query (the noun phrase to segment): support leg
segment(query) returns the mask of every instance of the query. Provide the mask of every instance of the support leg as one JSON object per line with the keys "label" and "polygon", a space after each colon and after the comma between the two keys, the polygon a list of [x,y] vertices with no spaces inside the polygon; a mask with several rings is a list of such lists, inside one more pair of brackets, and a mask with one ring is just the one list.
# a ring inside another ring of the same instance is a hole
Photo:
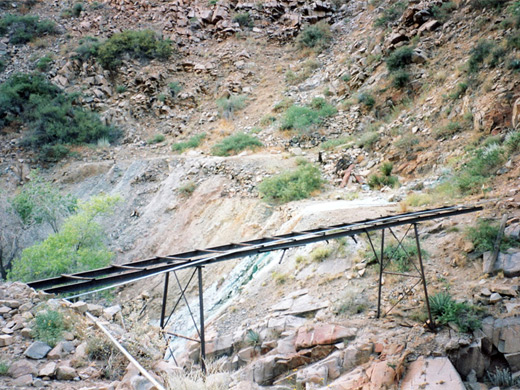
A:
{"label": "support leg", "polygon": [[426,305],[428,313],[429,321],[429,325],[428,323],[429,328],[433,330],[435,328],[435,324],[432,316],[430,307],[428,294],[427,290],[427,286],[422,259],[421,251],[418,233],[417,224],[414,223],[414,228],[416,243],[418,254],[422,282],[424,290]]}
{"label": "support leg", "polygon": [[198,274],[199,290],[199,297],[200,319],[200,337],[201,359],[201,364],[202,370],[204,374],[206,373],[205,360],[206,355],[205,354],[205,340],[204,317],[203,294],[202,266],[197,267]]}
{"label": "support leg", "polygon": [[382,282],[384,267],[384,246],[385,230],[383,227],[382,231],[381,244],[381,251],[379,259],[380,270],[379,275],[378,296],[377,317],[378,318],[380,318],[381,312],[381,308],[382,286]]}
{"label": "support leg", "polygon": [[169,272],[168,272],[166,273],[165,274],[164,285],[163,296],[161,312],[160,323],[160,329],[164,328],[164,323],[166,308],[168,291],[169,281]]}

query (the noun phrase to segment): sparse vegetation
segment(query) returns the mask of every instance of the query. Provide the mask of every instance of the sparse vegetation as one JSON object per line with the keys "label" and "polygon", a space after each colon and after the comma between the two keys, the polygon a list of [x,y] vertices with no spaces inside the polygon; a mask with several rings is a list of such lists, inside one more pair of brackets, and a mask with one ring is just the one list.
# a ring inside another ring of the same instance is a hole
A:
{"label": "sparse vegetation", "polygon": [[321,52],[329,46],[332,40],[332,34],[330,30],[330,26],[326,22],[322,21],[312,25],[308,26],[302,30],[296,39],[297,46],[301,49],[312,49],[317,52]]}
{"label": "sparse vegetation", "polygon": [[451,14],[457,7],[455,3],[451,1],[450,1],[442,3],[439,7],[439,5],[434,5],[431,9],[432,14],[434,18],[435,19],[442,23],[445,23],[449,18]]}
{"label": "sparse vegetation", "polygon": [[468,84],[465,82],[461,82],[459,83],[458,83],[456,88],[454,92],[453,92],[449,95],[450,99],[454,100],[459,99],[465,94],[468,88]]}
{"label": "sparse vegetation", "polygon": [[324,98],[314,98],[309,105],[305,106],[294,105],[288,108],[282,120],[282,123],[280,127],[281,130],[289,130],[293,129],[301,131],[305,131],[312,127],[321,123],[324,118],[334,116],[337,112],[336,108],[328,103]]}
{"label": "sparse vegetation", "polygon": [[322,178],[319,169],[310,163],[301,163],[296,170],[287,171],[275,176],[263,180],[258,187],[261,197],[267,201],[277,203],[285,203],[290,201],[303,199],[309,197],[311,193],[320,189],[324,182]]}
{"label": "sparse vegetation", "polygon": [[24,137],[24,145],[32,147],[40,151],[40,158],[46,160],[53,156],[58,157],[69,152],[64,143],[79,144],[95,142],[102,137],[113,141],[119,137],[119,131],[112,127],[104,125],[96,114],[86,110],[76,104],[77,96],[68,94],[49,82],[40,74],[15,74],[0,86],[0,128],[20,120],[31,129]]}
{"label": "sparse vegetation", "polygon": [[311,260],[315,262],[321,262],[331,256],[333,251],[332,247],[328,246],[319,246],[311,251],[310,256]]}
{"label": "sparse vegetation", "polygon": [[100,44],[99,40],[94,37],[86,36],[88,37],[83,38],[79,40],[79,46],[75,49],[75,53],[74,58],[79,59],[83,61],[87,61],[91,58],[96,58]]}
{"label": "sparse vegetation", "polygon": [[[407,272],[411,270],[413,265],[409,262],[418,256],[418,252],[416,244],[412,241],[406,241],[401,244],[403,245],[394,244],[386,245],[384,252],[385,257],[389,259],[395,270],[399,272]],[[428,256],[427,252],[423,249],[421,249],[421,255],[424,259]]]}
{"label": "sparse vegetation", "polygon": [[471,50],[470,55],[468,62],[468,69],[470,73],[475,73],[479,70],[481,65],[487,57],[491,52],[491,51],[495,46],[493,42],[486,40],[480,40],[475,47]]}
{"label": "sparse vegetation", "polygon": [[180,195],[186,197],[186,198],[192,195],[196,189],[197,188],[197,184],[194,182],[191,181],[179,187],[178,191]]}
{"label": "sparse vegetation", "polygon": [[382,13],[376,20],[374,24],[377,27],[384,27],[388,26],[393,22],[400,18],[403,13],[406,9],[408,5],[408,1],[399,1],[391,4],[388,8],[384,9]]}
{"label": "sparse vegetation", "polygon": [[[481,254],[487,251],[492,251],[494,247],[499,231],[499,227],[497,223],[493,223],[488,220],[482,219],[478,221],[476,226],[467,228],[466,236],[473,244],[476,252]],[[500,250],[503,252],[512,247],[519,247],[520,243],[509,236],[503,236],[500,245]]]}
{"label": "sparse vegetation", "polygon": [[123,93],[127,91],[127,86],[125,85],[117,85],[116,88],[116,92],[119,94]]}
{"label": "sparse vegetation", "polygon": [[62,314],[60,312],[52,310],[46,310],[48,311],[41,312],[36,315],[34,323],[34,337],[38,340],[42,341],[52,347],[54,347],[61,338],[65,328]]}
{"label": "sparse vegetation", "polygon": [[9,35],[9,42],[12,44],[24,44],[40,37],[51,34],[55,34],[56,30],[54,22],[47,20],[40,20],[38,16],[24,15],[20,15],[6,14],[0,21],[0,35]]}
{"label": "sparse vegetation", "polygon": [[175,81],[168,84],[168,87],[170,91],[172,97],[177,97],[178,95],[182,90],[182,86],[179,82]]}
{"label": "sparse vegetation", "polygon": [[471,7],[475,10],[490,9],[500,9],[506,3],[502,0],[472,0],[470,3]]}
{"label": "sparse vegetation", "polygon": [[356,145],[361,148],[370,149],[373,147],[380,138],[379,132],[375,131],[368,131],[364,133],[363,133],[361,137],[357,140]]}
{"label": "sparse vegetation", "polygon": [[233,18],[233,21],[237,23],[242,27],[248,28],[252,28],[254,26],[254,22],[249,13],[250,12],[243,12],[245,13],[240,13],[236,14]]}
{"label": "sparse vegetation", "polygon": [[403,70],[400,70],[393,73],[392,84],[394,88],[401,89],[408,85],[408,84],[410,80],[410,75],[407,71]]}
{"label": "sparse vegetation", "polygon": [[409,46],[403,46],[393,51],[386,59],[387,68],[391,72],[397,71],[403,69],[412,63],[413,53],[413,49]]}
{"label": "sparse vegetation", "polygon": [[286,274],[275,271],[273,271],[271,275],[273,280],[277,284],[281,285],[286,283],[288,278]]}
{"label": "sparse vegetation", "polygon": [[324,150],[331,150],[337,147],[346,145],[353,142],[351,135],[346,137],[342,137],[334,139],[331,139],[324,142],[320,145],[320,148]]}
{"label": "sparse vegetation", "polygon": [[414,147],[419,144],[419,137],[412,133],[408,133],[404,135],[394,143],[395,147],[396,147],[406,154],[409,153],[413,152]]}
{"label": "sparse vegetation", "polygon": [[155,135],[147,140],[147,143],[150,144],[155,144],[163,142],[165,140],[165,136],[162,134],[155,134]]}
{"label": "sparse vegetation", "polygon": [[260,334],[257,332],[251,329],[249,329],[246,334],[246,340],[247,344],[251,346],[256,347],[260,346],[261,342]]}
{"label": "sparse vegetation", "polygon": [[232,135],[225,138],[220,142],[212,147],[212,154],[219,156],[227,156],[238,153],[246,149],[254,150],[259,147],[262,147],[263,145],[259,139],[253,136],[243,133],[238,133],[233,135]]}
{"label": "sparse vegetation", "polygon": [[36,63],[36,67],[39,71],[44,72],[48,70],[53,61],[53,59],[52,55],[48,54],[43,57],[39,59]]}
{"label": "sparse vegetation", "polygon": [[229,119],[232,118],[234,113],[244,108],[245,106],[246,96],[242,95],[232,95],[226,98],[221,98],[216,101],[217,107],[218,105],[220,115],[225,118]]}
{"label": "sparse vegetation", "polygon": [[9,368],[9,363],[5,361],[1,360],[3,361],[0,361],[0,376],[4,376],[7,375]]}
{"label": "sparse vegetation", "polygon": [[334,309],[334,313],[337,315],[346,314],[351,315],[363,313],[368,308],[366,303],[360,298],[360,294],[352,292],[347,292],[335,306]]}
{"label": "sparse vegetation", "polygon": [[517,152],[520,151],[520,130],[511,132],[506,136],[504,144],[509,154],[512,154]]}
{"label": "sparse vegetation", "polygon": [[462,130],[462,125],[458,122],[456,121],[448,123],[446,126],[439,127],[441,128],[436,128],[433,133],[434,133],[435,138],[439,139],[443,138],[447,138],[454,135]]}
{"label": "sparse vegetation", "polygon": [[481,323],[475,307],[464,302],[459,303],[454,300],[449,293],[441,292],[430,296],[429,300],[430,308],[433,316],[438,323],[444,325],[451,323],[455,324],[461,332],[471,332],[480,328]]}
{"label": "sparse vegetation", "polygon": [[381,171],[381,175],[376,174],[369,176],[368,185],[373,189],[378,189],[384,186],[392,187],[396,187],[399,183],[397,177],[391,175],[393,168],[393,164],[389,162],[386,162],[381,165],[380,169]]}
{"label": "sparse vegetation", "polygon": [[505,368],[502,369],[497,367],[494,373],[488,372],[487,377],[492,386],[497,386],[507,388],[520,385],[520,377],[514,378],[512,374],[509,369]]}
{"label": "sparse vegetation", "polygon": [[102,66],[108,69],[115,70],[121,63],[121,59],[125,53],[133,58],[144,59],[153,59],[155,58],[163,60],[167,59],[172,54],[172,49],[170,41],[157,38],[155,32],[148,30],[136,31],[128,30],[123,32],[114,34],[108,39],[99,45],[90,45],[89,51],[94,51],[97,58],[100,62]]}
{"label": "sparse vegetation", "polygon": [[368,109],[372,109],[375,104],[375,100],[373,96],[368,92],[362,92],[357,95],[357,102],[363,105]]}
{"label": "sparse vegetation", "polygon": [[180,142],[176,143],[172,145],[172,151],[179,153],[181,153],[188,149],[196,148],[199,147],[202,142],[206,137],[206,133],[203,133],[192,136],[188,141]]}

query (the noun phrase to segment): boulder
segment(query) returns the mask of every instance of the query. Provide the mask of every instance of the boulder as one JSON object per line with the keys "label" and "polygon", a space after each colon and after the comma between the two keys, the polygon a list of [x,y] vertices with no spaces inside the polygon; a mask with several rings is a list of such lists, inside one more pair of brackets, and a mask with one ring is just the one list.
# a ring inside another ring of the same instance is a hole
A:
{"label": "boulder", "polygon": [[17,378],[21,376],[29,374],[36,375],[38,372],[35,365],[31,362],[27,360],[23,359],[10,364],[8,371],[8,375],[14,378]]}
{"label": "boulder", "polygon": [[67,365],[61,365],[57,367],[56,372],[56,378],[59,380],[73,380],[76,376],[76,370],[73,368]]}
{"label": "boulder", "polygon": [[357,328],[347,328],[342,326],[330,324],[318,324],[313,327],[308,327],[306,326],[299,328],[295,341],[296,350],[307,348],[310,348],[317,345],[329,345],[345,340],[343,339],[351,340],[355,338],[357,332]]}
{"label": "boulder", "polygon": [[30,345],[24,353],[25,356],[32,359],[43,359],[48,354],[51,349],[51,347],[45,343],[40,341],[35,341]]}
{"label": "boulder", "polygon": [[32,385],[33,381],[33,376],[30,374],[25,374],[27,375],[23,375],[15,379],[12,383],[13,386],[16,387],[27,387]]}
{"label": "boulder", "polygon": [[388,388],[393,385],[396,379],[396,372],[394,368],[389,365],[387,361],[380,361],[375,363],[367,370],[367,374],[374,389],[383,389]]}
{"label": "boulder", "polygon": [[14,337],[9,335],[0,335],[0,347],[4,347],[13,344],[14,341]]}
{"label": "boulder", "polygon": [[56,364],[55,362],[49,362],[42,367],[41,367],[38,373],[38,376],[43,377],[51,377],[55,374],[57,365]]}
{"label": "boulder", "polygon": [[225,335],[223,336],[218,336],[211,340],[206,343],[206,357],[211,358],[216,358],[227,355],[228,356],[232,354],[233,348],[233,339],[232,335]]}
{"label": "boulder", "polygon": [[457,370],[462,377],[467,377],[473,369],[478,379],[483,379],[490,365],[490,359],[488,355],[484,354],[479,343],[475,342],[467,346],[457,350],[456,354],[452,359]]}
{"label": "boulder", "polygon": [[520,337],[517,336],[520,334],[520,317],[511,317],[503,319],[495,319],[492,317],[487,317],[482,322],[482,330],[485,335],[500,352],[506,354],[514,354],[520,352]]}
{"label": "boulder", "polygon": [[507,253],[499,253],[498,257],[495,264],[491,264],[492,253],[488,252],[484,253],[483,258],[483,272],[493,274],[503,271],[505,277],[513,277],[520,276],[520,251],[511,250]]}
{"label": "boulder", "polygon": [[444,357],[432,358],[427,358],[421,357],[413,363],[411,363],[401,385],[401,390],[414,390],[418,389],[429,390],[442,390],[446,389],[455,390],[466,390],[465,386],[456,370],[448,358]]}

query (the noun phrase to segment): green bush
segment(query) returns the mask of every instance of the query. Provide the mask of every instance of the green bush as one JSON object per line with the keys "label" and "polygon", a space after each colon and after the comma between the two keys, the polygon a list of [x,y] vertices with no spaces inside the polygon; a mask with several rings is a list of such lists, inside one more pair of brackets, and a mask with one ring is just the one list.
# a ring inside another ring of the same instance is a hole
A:
{"label": "green bush", "polygon": [[176,143],[172,145],[172,151],[180,153],[188,149],[199,147],[202,142],[206,136],[206,133],[202,133],[191,137],[188,141],[180,142]]}
{"label": "green bush", "polygon": [[[385,257],[390,260],[390,264],[392,264],[394,269],[399,272],[406,272],[410,271],[411,267],[410,261],[418,256],[418,251],[415,242],[411,241],[406,241],[402,245],[394,244],[386,245],[384,252]],[[421,255],[423,259],[428,256],[427,252],[423,249],[421,249]]]}
{"label": "green bush", "polygon": [[176,97],[181,91],[182,90],[182,86],[179,82],[175,81],[168,84],[168,87],[172,96],[172,97]]}
{"label": "green bush", "polygon": [[507,53],[506,49],[500,46],[498,47],[497,47],[491,51],[491,57],[488,63],[490,67],[494,68],[498,66],[503,60]]}
{"label": "green bush", "polygon": [[241,133],[236,134],[232,135],[225,138],[219,143],[212,147],[212,154],[219,156],[228,156],[232,154],[236,154],[246,149],[250,149],[253,150],[264,145],[257,138],[247,134]]}
{"label": "green bush", "polygon": [[447,138],[461,131],[463,127],[462,126],[459,122],[451,122],[445,126],[438,128],[434,130],[434,134],[435,138],[439,139],[443,138]]}
{"label": "green bush", "polygon": [[432,7],[431,12],[433,16],[433,18],[441,22],[442,23],[444,23],[448,20],[450,15],[456,8],[457,7],[455,3],[451,1],[447,1],[449,2],[442,3],[440,6],[436,5]]}
{"label": "green bush", "polygon": [[249,329],[246,334],[246,341],[249,346],[255,347],[259,347],[261,344],[261,338],[259,333]]}
{"label": "green bush", "polygon": [[52,55],[49,54],[39,59],[36,64],[36,67],[39,71],[44,72],[48,70],[53,60]]}
{"label": "green bush", "polygon": [[519,131],[515,131],[510,133],[507,135],[504,143],[507,150],[510,154],[520,151],[520,129]]}
{"label": "green bush", "polygon": [[188,182],[188,183],[180,187],[179,187],[178,191],[180,195],[187,198],[187,197],[191,196],[196,189],[197,188],[197,184],[193,182]]}
{"label": "green bush", "polygon": [[311,251],[310,256],[313,261],[317,262],[321,262],[323,261],[332,255],[333,251],[332,247],[326,246],[319,246]]}
{"label": "green bush", "polygon": [[0,58],[0,73],[4,71],[7,66],[7,65],[6,61],[7,62],[4,58]]}
{"label": "green bush", "polygon": [[481,326],[481,322],[476,310],[475,307],[465,303],[457,303],[448,293],[440,292],[429,297],[430,309],[437,322],[444,325],[451,323],[456,324],[460,331],[469,333],[480,328]]}
{"label": "green bush", "polygon": [[303,163],[295,170],[287,171],[275,176],[263,180],[258,187],[261,197],[267,201],[277,203],[285,203],[290,201],[304,199],[310,196],[311,193],[321,188],[324,182],[322,178],[319,169],[310,163]]}
{"label": "green bush", "polygon": [[127,86],[125,85],[117,85],[116,88],[116,92],[120,94],[126,92],[127,90]]}
{"label": "green bush", "polygon": [[368,109],[372,109],[375,104],[375,100],[373,96],[370,93],[366,92],[362,92],[358,94],[357,99],[358,103],[362,104]]}
{"label": "green bush", "polygon": [[225,118],[231,118],[235,112],[240,110],[245,107],[246,96],[242,95],[232,95],[226,98],[221,98],[216,101],[217,107],[218,105],[220,115]]}
{"label": "green bush", "polygon": [[455,100],[459,99],[464,95],[468,88],[468,84],[465,82],[460,82],[462,83],[458,83],[456,88],[454,92],[453,92],[449,95],[450,99]]}
{"label": "green bush", "polygon": [[470,52],[470,57],[468,61],[468,69],[470,73],[475,73],[479,70],[480,66],[491,52],[495,45],[493,42],[486,40],[480,40],[474,48]]}
{"label": "green bush", "polygon": [[155,134],[155,135],[147,140],[147,143],[150,144],[155,144],[163,142],[165,140],[165,136],[162,134]]}
{"label": "green bush", "polygon": [[72,8],[72,12],[73,16],[78,17],[79,17],[81,13],[83,10],[83,4],[81,3],[76,3]]}
{"label": "green bush", "polygon": [[507,38],[507,47],[511,49],[520,49],[520,32],[516,32]]}
{"label": "green bush", "polygon": [[[499,231],[499,225],[488,220],[478,220],[476,227],[469,227],[466,232],[466,236],[473,244],[476,252],[481,254],[482,253],[493,250]],[[520,246],[520,242],[513,239],[509,236],[503,236],[500,245],[500,250],[503,252],[512,247],[516,247]]]}
{"label": "green bush", "polygon": [[380,168],[382,174],[380,175],[375,174],[370,176],[369,175],[368,184],[371,189],[378,189],[384,186],[392,187],[396,187],[399,183],[397,177],[391,175],[393,168],[393,164],[389,162],[384,162]]}
{"label": "green bush", "polygon": [[320,52],[327,48],[330,44],[332,40],[332,34],[330,30],[330,26],[326,22],[322,21],[312,25],[308,26],[302,30],[299,34],[296,39],[297,46],[301,49],[309,48],[315,50],[316,52]]}
{"label": "green bush", "polygon": [[371,149],[376,143],[379,140],[380,136],[378,132],[376,131],[370,131],[363,133],[363,134],[356,142],[357,147],[363,148],[366,149]]}
{"label": "green bush", "polygon": [[166,60],[172,53],[171,41],[167,40],[159,39],[153,31],[149,30],[135,31],[130,30],[119,33],[116,33],[98,46],[96,55],[102,66],[108,69],[116,69],[121,63],[121,59],[126,53],[133,58],[142,59],[156,59]]}
{"label": "green bush", "polygon": [[497,367],[494,373],[487,372],[487,377],[492,386],[497,386],[507,388],[520,385],[520,377],[514,378],[512,374],[508,368],[501,369]]}
{"label": "green bush", "polygon": [[0,21],[0,35],[9,34],[9,42],[13,44],[24,44],[44,35],[55,34],[56,30],[54,22],[47,20],[40,20],[38,16],[6,14]]}
{"label": "green bush", "polygon": [[394,88],[401,89],[405,87],[409,83],[410,79],[410,74],[404,70],[397,70],[393,75],[392,84]]}
{"label": "green bush", "polygon": [[419,137],[414,134],[410,133],[404,135],[398,140],[394,143],[395,147],[401,150],[405,153],[409,153],[413,151],[414,146],[415,146],[419,144]]}
{"label": "green bush", "polygon": [[81,60],[86,61],[97,56],[100,43],[98,39],[94,37],[86,36],[88,37],[83,38],[79,40],[79,46],[75,50],[75,55],[73,55],[73,58]]}
{"label": "green bush", "polygon": [[36,148],[50,145],[43,154],[63,154],[63,147],[53,147],[54,145],[67,143],[78,144],[94,142],[103,137],[113,140],[119,136],[118,130],[104,125],[96,114],[86,110],[76,104],[76,96],[65,93],[58,87],[50,83],[40,74],[14,74],[0,86],[0,128],[13,122],[22,121],[31,129],[24,138],[24,144]]}
{"label": "green bush", "polygon": [[324,142],[320,145],[320,148],[324,150],[330,150],[336,148],[336,147],[345,145],[352,142],[352,137],[348,136],[346,137],[342,137],[335,139],[328,140]]}
{"label": "green bush", "polygon": [[407,46],[403,46],[393,51],[385,60],[387,65],[388,70],[392,72],[402,69],[412,63],[413,48]]}
{"label": "green bush", "polygon": [[248,11],[244,13],[240,13],[236,14],[233,18],[233,21],[237,23],[242,27],[251,28],[255,25]]}
{"label": "green bush", "polygon": [[336,108],[326,102],[326,100],[322,98],[314,98],[308,106],[302,106],[294,105],[288,108],[284,115],[280,128],[282,130],[288,130],[293,129],[301,131],[304,131],[315,125],[322,123],[323,119],[335,115],[337,112]]}
{"label": "green bush", "polygon": [[[510,69],[514,71],[519,71],[520,69],[520,59],[518,58],[512,58],[507,61],[507,65],[508,69]],[[1,71],[1,67],[0,65],[0,69]]]}
{"label": "green bush", "polygon": [[473,157],[464,165],[458,174],[455,181],[458,188],[462,194],[469,194],[477,192],[480,188],[491,175],[495,173],[499,166],[501,166],[505,159],[504,151],[499,145],[495,144],[485,148],[476,150]]}
{"label": "green bush", "polygon": [[38,313],[35,318],[34,337],[38,340],[42,341],[49,345],[49,346],[54,347],[61,338],[63,332],[65,328],[62,314],[59,312],[51,310],[46,311]]}
{"label": "green bush", "polygon": [[388,8],[383,10],[381,15],[376,20],[374,24],[377,27],[385,27],[389,25],[393,22],[399,19],[408,6],[408,2],[404,1],[399,1],[394,3]]}
{"label": "green bush", "polygon": [[470,4],[472,9],[476,10],[489,9],[500,9],[505,3],[505,1],[501,0],[472,0]]}
{"label": "green bush", "polygon": [[9,363],[4,361],[0,361],[0,376],[6,376],[8,372],[9,368]]}

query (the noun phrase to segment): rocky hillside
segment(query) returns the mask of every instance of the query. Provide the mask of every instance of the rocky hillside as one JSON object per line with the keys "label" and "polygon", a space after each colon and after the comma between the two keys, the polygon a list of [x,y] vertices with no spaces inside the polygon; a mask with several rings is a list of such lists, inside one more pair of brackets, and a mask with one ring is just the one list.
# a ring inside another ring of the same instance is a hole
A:
{"label": "rocky hillside", "polygon": [[[246,2],[226,1],[150,1],[54,2],[29,0],[17,2],[0,1],[0,142],[1,218],[0,255],[3,261],[16,261],[22,250],[53,233],[46,225],[23,226],[9,207],[8,199],[22,190],[34,168],[51,185],[84,200],[104,192],[123,196],[114,216],[102,222],[115,263],[369,218],[437,205],[482,202],[483,213],[421,225],[429,289],[449,312],[437,312],[439,327],[434,334],[424,327],[424,300],[417,286],[410,295],[399,277],[385,279],[385,307],[405,298],[384,320],[375,319],[377,271],[366,240],[331,243],[287,251],[281,265],[279,254],[223,263],[204,273],[209,353],[221,375],[196,386],[244,389],[268,386],[275,388],[401,389],[454,389],[508,386],[495,375],[519,377],[518,311],[520,171],[519,92],[520,7],[516,1],[299,1]],[[8,386],[141,387],[129,379],[135,372],[120,370],[107,376],[101,369],[112,355],[90,356],[91,362],[76,366],[74,356],[84,350],[89,336],[71,328],[61,342],[67,353],[27,360],[34,334],[26,331],[41,305],[37,292],[26,302],[21,284],[3,286],[1,343],[8,376],[0,378]],[[138,290],[152,325],[157,323],[162,289],[160,277],[113,293],[125,316],[111,316],[116,334],[123,333]],[[505,213],[505,237],[497,262],[489,264],[493,244],[467,229],[495,229]],[[316,186],[307,191],[283,192],[288,183],[268,184],[282,172],[305,172]],[[188,372],[198,368],[198,346],[174,345],[178,364]],[[184,305],[168,331],[195,336]],[[73,310],[52,299],[48,304],[73,317]],[[135,350],[152,369],[158,357]],[[76,313],[71,321],[81,330],[90,325]],[[190,300],[196,301],[196,287],[188,289]],[[89,305],[97,304],[100,297],[88,297]],[[29,79],[17,79],[16,73],[30,74]],[[57,375],[63,370],[72,372],[70,378]],[[443,370],[441,379],[432,372]]]}

